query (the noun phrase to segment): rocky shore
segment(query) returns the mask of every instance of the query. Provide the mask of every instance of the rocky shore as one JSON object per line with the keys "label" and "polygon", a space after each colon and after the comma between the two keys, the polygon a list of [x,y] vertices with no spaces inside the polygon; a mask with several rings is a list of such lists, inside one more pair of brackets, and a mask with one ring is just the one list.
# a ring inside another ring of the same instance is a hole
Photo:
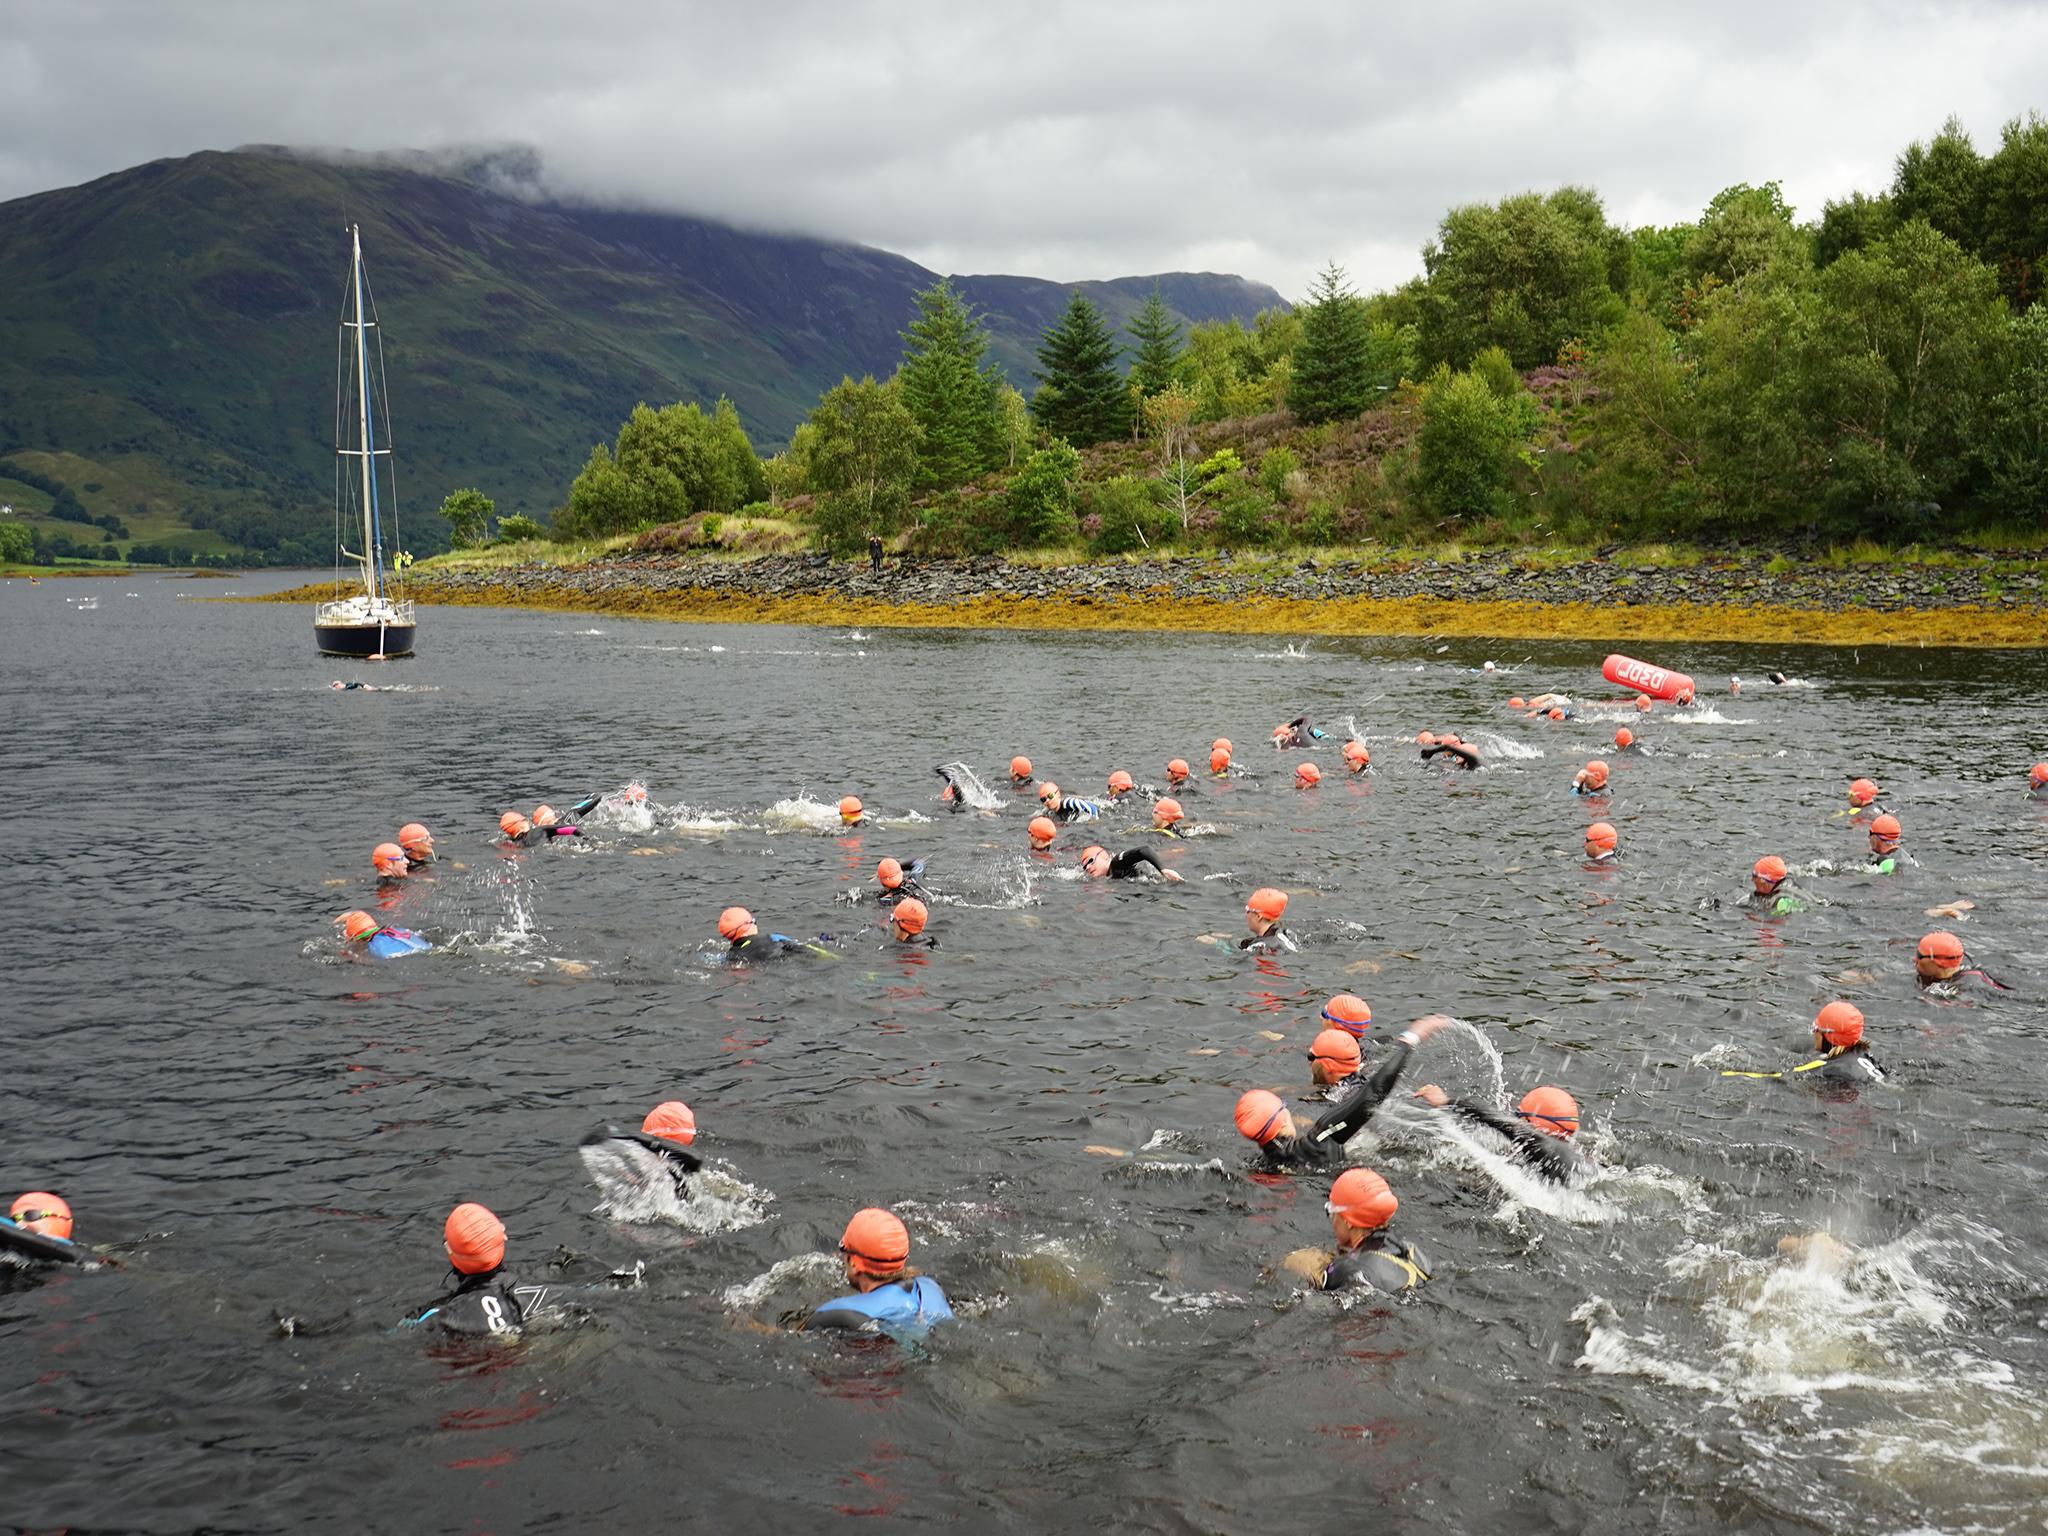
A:
{"label": "rocky shore", "polygon": [[424,570],[414,576],[413,595],[425,602],[583,610],[709,621],[1204,630],[1283,633],[1497,635],[1506,638],[1567,637],[2016,646],[2048,644],[2048,597],[2040,561],[2002,561],[1997,565],[1774,563],[1756,556],[1677,566],[1596,560],[1546,567],[1505,554],[1379,562],[1258,561],[1192,557],[1045,567],[995,559],[891,561],[882,572],[820,556],[766,557],[740,561],[626,553],[583,564]]}

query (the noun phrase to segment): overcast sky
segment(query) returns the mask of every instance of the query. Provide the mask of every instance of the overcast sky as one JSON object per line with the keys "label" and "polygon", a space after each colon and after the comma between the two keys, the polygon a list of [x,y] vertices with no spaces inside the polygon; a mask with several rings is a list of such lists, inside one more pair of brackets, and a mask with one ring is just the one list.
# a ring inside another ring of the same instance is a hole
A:
{"label": "overcast sky", "polygon": [[1846,190],[1886,185],[1895,153],[1956,113],[1986,150],[2007,118],[2048,105],[2048,6],[1724,0],[1699,6],[1288,4],[1272,0],[1058,3],[597,3],[591,0],[349,0],[0,0],[0,200],[78,182],[151,159],[258,141],[377,150],[519,141],[540,149],[554,191],[858,240],[954,273],[1009,272],[1069,280],[1183,269],[1238,271],[1299,298],[1316,269],[1334,257],[1368,290],[1418,272],[1420,247],[1448,205],[1575,181],[1598,189],[1614,219],[1633,225],[1691,217],[1723,185],[1777,178],[1803,217]]}

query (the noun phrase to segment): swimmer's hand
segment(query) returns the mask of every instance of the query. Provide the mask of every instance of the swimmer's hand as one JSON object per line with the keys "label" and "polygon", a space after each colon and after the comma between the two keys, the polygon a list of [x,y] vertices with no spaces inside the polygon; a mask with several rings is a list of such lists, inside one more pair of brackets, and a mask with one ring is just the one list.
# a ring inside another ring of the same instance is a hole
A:
{"label": "swimmer's hand", "polygon": [[1184,883],[1184,877],[1177,872],[1170,870],[1161,870],[1162,878],[1169,883]]}
{"label": "swimmer's hand", "polygon": [[1436,1084],[1427,1084],[1417,1089],[1412,1096],[1435,1108],[1445,1108],[1449,1102],[1449,1096]]}
{"label": "swimmer's hand", "polygon": [[1440,1014],[1431,1014],[1415,1021],[1409,1026],[1407,1032],[1415,1037],[1415,1044],[1419,1045],[1426,1042],[1432,1035],[1453,1022],[1448,1016]]}
{"label": "swimmer's hand", "polygon": [[1319,1283],[1324,1272],[1334,1258],[1329,1251],[1310,1248],[1302,1248],[1290,1252],[1283,1261],[1282,1268],[1308,1281]]}

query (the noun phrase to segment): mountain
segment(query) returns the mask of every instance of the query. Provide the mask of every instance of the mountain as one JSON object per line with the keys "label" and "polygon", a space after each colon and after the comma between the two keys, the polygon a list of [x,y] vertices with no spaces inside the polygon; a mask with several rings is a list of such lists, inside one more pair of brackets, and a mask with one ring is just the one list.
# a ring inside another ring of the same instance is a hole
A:
{"label": "mountain", "polygon": [[[384,338],[406,543],[424,552],[445,536],[430,513],[449,488],[476,484],[506,512],[554,506],[595,441],[609,440],[636,401],[732,398],[758,447],[770,452],[840,376],[892,371],[916,294],[938,275],[891,253],[832,241],[746,231],[698,218],[537,202],[502,158],[447,161],[319,155],[256,148],[166,160],[0,205],[0,496],[29,511],[49,502],[7,468],[68,488],[91,515],[121,520],[129,538],[326,560],[330,547],[335,346],[347,267],[347,225],[360,222]],[[1189,321],[1244,317],[1284,302],[1271,288],[1216,274],[1165,274],[1079,284],[1121,325],[1158,282],[1168,303]],[[962,278],[959,287],[986,312],[997,359],[1026,392],[1036,340],[1067,301],[1069,284],[1003,276]]]}

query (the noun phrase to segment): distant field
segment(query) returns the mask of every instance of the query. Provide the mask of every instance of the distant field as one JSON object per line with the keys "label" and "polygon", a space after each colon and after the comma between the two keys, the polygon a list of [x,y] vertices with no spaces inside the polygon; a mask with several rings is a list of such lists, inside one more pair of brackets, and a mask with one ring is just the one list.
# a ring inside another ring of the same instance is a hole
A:
{"label": "distant field", "polygon": [[[132,543],[173,544],[198,553],[236,554],[239,547],[214,531],[191,528],[179,510],[184,488],[166,480],[147,462],[116,467],[68,453],[19,451],[7,456],[24,468],[65,482],[92,515],[114,514],[128,527],[130,537],[116,542],[124,554]],[[0,476],[0,501],[13,504],[18,521],[32,529],[63,533],[80,542],[98,543],[103,529],[67,522],[46,515],[52,499],[43,491]]]}

